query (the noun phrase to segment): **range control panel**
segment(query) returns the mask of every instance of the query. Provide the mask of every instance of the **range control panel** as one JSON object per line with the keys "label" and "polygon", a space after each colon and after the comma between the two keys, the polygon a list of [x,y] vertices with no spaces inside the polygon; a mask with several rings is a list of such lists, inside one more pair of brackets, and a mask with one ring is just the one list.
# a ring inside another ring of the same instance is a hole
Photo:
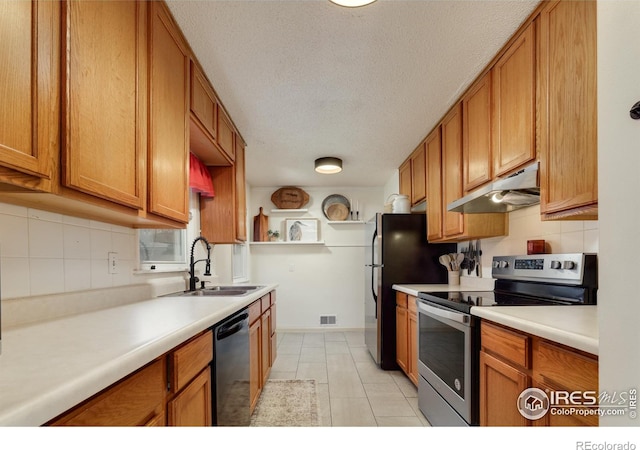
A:
{"label": "range control panel", "polygon": [[506,279],[540,281],[547,281],[561,284],[582,285],[586,277],[598,277],[594,272],[597,265],[597,255],[582,253],[569,253],[567,254],[544,254],[509,256],[494,256],[492,264],[492,277],[499,279]]}

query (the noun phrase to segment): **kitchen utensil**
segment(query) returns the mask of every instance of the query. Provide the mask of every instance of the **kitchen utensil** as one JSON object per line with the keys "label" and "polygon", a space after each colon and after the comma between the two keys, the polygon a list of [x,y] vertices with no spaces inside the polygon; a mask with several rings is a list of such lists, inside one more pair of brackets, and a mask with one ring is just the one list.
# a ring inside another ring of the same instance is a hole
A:
{"label": "kitchen utensil", "polygon": [[459,270],[461,267],[462,263],[464,260],[464,254],[460,253],[459,253],[457,254],[456,255],[456,263],[457,269],[455,270]]}
{"label": "kitchen utensil", "polygon": [[477,240],[476,243],[476,274],[477,278],[482,276],[481,271],[481,258],[480,258],[482,253],[481,251],[481,247],[480,240]]}
{"label": "kitchen utensil", "polygon": [[446,267],[449,272],[451,270],[449,256],[445,254],[446,255],[441,255],[439,258],[439,262],[444,266]]}
{"label": "kitchen utensil", "polygon": [[265,242],[269,240],[268,235],[268,216],[263,214],[263,208],[260,206],[258,215],[254,216],[254,229],[253,238],[255,242]]}
{"label": "kitchen utensil", "polygon": [[464,247],[461,249],[462,253],[461,253],[463,258],[462,262],[460,264],[460,268],[464,270],[467,270],[468,266],[467,255],[468,249],[465,247]]}
{"label": "kitchen utensil", "polygon": [[469,245],[469,253],[468,257],[469,263],[467,272],[469,276],[474,270],[475,268],[474,249],[472,241]]}
{"label": "kitchen utensil", "polygon": [[326,218],[333,221],[342,221],[347,219],[351,210],[351,206],[349,200],[344,196],[337,194],[332,194],[325,198],[322,203],[322,209]]}

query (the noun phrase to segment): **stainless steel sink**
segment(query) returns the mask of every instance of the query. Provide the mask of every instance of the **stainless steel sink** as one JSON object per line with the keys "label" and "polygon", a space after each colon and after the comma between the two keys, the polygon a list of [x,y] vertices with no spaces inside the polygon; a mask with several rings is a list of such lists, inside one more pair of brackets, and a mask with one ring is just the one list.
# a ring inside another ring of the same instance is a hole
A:
{"label": "stainless steel sink", "polygon": [[191,291],[187,291],[180,296],[240,296],[248,294],[248,291],[235,289],[236,290],[216,290],[200,289],[202,290]]}
{"label": "stainless steel sink", "polygon": [[265,286],[251,285],[230,285],[226,286],[217,286],[201,289],[194,291],[186,291],[182,293],[173,295],[186,296],[243,296],[248,294],[255,290],[263,288]]}

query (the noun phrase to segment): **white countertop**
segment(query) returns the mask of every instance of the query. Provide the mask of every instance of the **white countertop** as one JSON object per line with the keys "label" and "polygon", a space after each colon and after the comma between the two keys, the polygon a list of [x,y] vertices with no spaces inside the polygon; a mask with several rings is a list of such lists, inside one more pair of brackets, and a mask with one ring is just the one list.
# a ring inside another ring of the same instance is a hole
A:
{"label": "white countertop", "polygon": [[162,297],[112,308],[58,319],[3,331],[0,358],[0,426],[34,426],[41,425],[148,363],[200,332],[208,328],[274,289],[278,285],[270,284],[245,296],[237,297]]}
{"label": "white countertop", "polygon": [[[598,356],[599,340],[597,310],[597,305],[586,305],[584,306],[511,306],[489,307],[471,307],[471,314],[481,318],[584,351]],[[455,291],[480,291],[477,286],[466,285],[462,281],[460,285],[433,284],[429,285],[393,285],[393,289],[416,296],[418,292]]]}
{"label": "white countertop", "polygon": [[597,305],[586,305],[584,306],[511,306],[489,307],[471,307],[471,313],[475,316],[516,329],[553,341],[596,355],[598,355],[599,341],[597,311]]}

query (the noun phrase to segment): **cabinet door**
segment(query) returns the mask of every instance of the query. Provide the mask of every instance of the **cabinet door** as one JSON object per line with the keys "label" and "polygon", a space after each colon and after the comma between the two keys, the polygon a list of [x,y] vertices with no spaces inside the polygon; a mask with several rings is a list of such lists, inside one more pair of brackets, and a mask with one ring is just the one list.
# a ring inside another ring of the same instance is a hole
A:
{"label": "cabinet door", "polygon": [[211,377],[210,368],[207,367],[185,388],[173,399],[168,404],[169,426],[212,426],[212,421],[211,415],[212,407],[211,384]]}
{"label": "cabinet door", "polygon": [[145,173],[146,132],[147,16],[147,2],[69,1],[63,3],[64,46],[63,105],[63,185],[102,198],[139,209],[145,207]]}
{"label": "cabinet door", "polygon": [[535,132],[536,79],[535,74],[535,23],[532,23],[509,48],[505,54],[498,60],[493,69],[493,145],[495,157],[495,175],[500,176],[512,171],[536,158]]}
{"label": "cabinet door", "polygon": [[406,373],[408,372],[408,358],[407,319],[408,315],[406,307],[398,305],[396,307],[396,360],[402,371]]}
{"label": "cabinet door", "polygon": [[261,328],[261,365],[262,387],[267,381],[270,373],[271,363],[271,347],[270,324],[271,312],[269,308],[262,314],[261,319],[262,323]]}
{"label": "cabinet door", "polygon": [[235,213],[235,228],[237,241],[247,241],[247,225],[246,218],[247,214],[246,199],[245,161],[245,145],[243,140],[238,136],[236,136],[235,148],[236,147],[234,167],[235,171]]}
{"label": "cabinet door", "polygon": [[188,197],[189,193],[188,172],[189,157],[188,153],[189,135],[188,113],[189,109],[189,56],[186,44],[180,32],[163,2],[152,2],[150,28],[150,106],[148,167],[149,181],[148,185],[149,193],[148,211],[152,213],[184,223],[188,223]]}
{"label": "cabinet door", "polygon": [[111,386],[91,399],[51,422],[50,425],[73,426],[139,426],[163,423],[166,386],[166,367],[164,357],[153,362],[131,375]]}
{"label": "cabinet door", "polygon": [[426,196],[426,170],[425,147],[423,142],[414,152],[410,158],[411,162],[411,204],[414,205],[424,200]]}
{"label": "cabinet door", "polygon": [[585,219],[597,219],[597,91],[596,68],[596,2],[587,1],[581,2],[563,1],[549,3],[543,10],[540,17],[540,121],[541,133],[540,154],[541,210],[544,219],[562,218],[574,214]]}
{"label": "cabinet door", "polygon": [[191,111],[195,116],[207,132],[211,135],[211,139],[214,139],[216,135],[216,101],[214,93],[210,89],[208,81],[196,63],[191,61],[191,84],[190,107]]}
{"label": "cabinet door", "polygon": [[231,161],[234,161],[235,157],[234,136],[235,135],[231,121],[223,108],[218,105],[217,110],[217,132],[216,141],[218,145],[227,155]]}
{"label": "cabinet door", "polygon": [[411,169],[411,159],[407,159],[399,168],[399,195],[407,195],[410,200],[412,197],[412,192]]}
{"label": "cabinet door", "polygon": [[255,409],[262,389],[262,371],[261,367],[262,363],[262,350],[261,345],[262,323],[259,317],[254,323],[250,325],[249,331],[250,347],[250,387],[251,413]]}
{"label": "cabinet door", "polygon": [[271,354],[270,352],[271,358],[270,364],[272,367],[277,357],[277,345],[276,322],[276,313],[275,294],[275,290],[271,294],[271,322],[270,320],[271,332],[270,338],[271,346]]}
{"label": "cabinet door", "polygon": [[492,180],[492,175],[491,126],[491,72],[489,72],[475,84],[463,99],[463,179],[463,189],[465,193]]}
{"label": "cabinet door", "polygon": [[51,163],[58,155],[59,89],[59,52],[60,34],[59,22],[60,6],[59,2],[39,1],[26,2],[20,1],[2,1],[0,5],[0,28],[2,35],[0,42],[0,59],[5,63],[0,66],[0,122],[0,165],[40,177],[50,179],[55,166]]}
{"label": "cabinet door", "polygon": [[427,237],[428,241],[438,240],[442,238],[443,215],[442,192],[442,159],[441,154],[442,150],[441,143],[441,132],[439,126],[426,138],[426,162],[427,216]]}
{"label": "cabinet door", "polygon": [[[417,313],[409,309],[407,322],[408,324],[408,331],[407,329],[408,337],[408,353],[407,351],[408,359],[408,372],[407,374],[409,378],[417,387],[418,383],[418,332]],[[415,302],[415,298],[411,301]]]}
{"label": "cabinet door", "polygon": [[442,148],[443,206],[443,233],[444,237],[449,237],[462,234],[464,230],[463,225],[463,213],[450,212],[445,209],[449,203],[462,197],[462,118],[461,105],[457,104],[447,115],[442,122]]}
{"label": "cabinet door", "polygon": [[480,355],[480,426],[527,426],[531,423],[521,415],[517,407],[517,400],[522,391],[530,386],[530,379],[528,375],[490,355],[481,350]]}

